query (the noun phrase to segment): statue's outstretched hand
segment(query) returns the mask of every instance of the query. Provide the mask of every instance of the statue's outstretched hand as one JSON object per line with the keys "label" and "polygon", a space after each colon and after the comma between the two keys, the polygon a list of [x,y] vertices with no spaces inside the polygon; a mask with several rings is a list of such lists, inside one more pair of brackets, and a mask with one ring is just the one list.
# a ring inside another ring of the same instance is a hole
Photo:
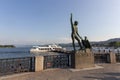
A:
{"label": "statue's outstretched hand", "polygon": [[71,16],[72,18],[72,14],[71,12]]}

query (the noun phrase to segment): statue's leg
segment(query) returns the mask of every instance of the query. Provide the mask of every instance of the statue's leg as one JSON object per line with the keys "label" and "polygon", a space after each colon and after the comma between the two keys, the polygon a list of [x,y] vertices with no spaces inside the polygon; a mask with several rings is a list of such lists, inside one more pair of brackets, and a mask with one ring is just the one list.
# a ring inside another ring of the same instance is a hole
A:
{"label": "statue's leg", "polygon": [[80,48],[81,50],[82,48],[80,41],[79,39],[78,41]]}
{"label": "statue's leg", "polygon": [[75,46],[75,40],[73,38],[73,44],[72,42],[74,50],[75,51],[76,51]]}
{"label": "statue's leg", "polygon": [[78,42],[80,49],[82,49],[82,46],[79,38],[77,37],[75,37]]}
{"label": "statue's leg", "polygon": [[86,49],[86,44],[85,40],[81,40],[83,45],[83,48]]}
{"label": "statue's leg", "polygon": [[75,39],[73,35],[71,36],[72,38],[72,43],[74,51],[76,51],[75,46]]}

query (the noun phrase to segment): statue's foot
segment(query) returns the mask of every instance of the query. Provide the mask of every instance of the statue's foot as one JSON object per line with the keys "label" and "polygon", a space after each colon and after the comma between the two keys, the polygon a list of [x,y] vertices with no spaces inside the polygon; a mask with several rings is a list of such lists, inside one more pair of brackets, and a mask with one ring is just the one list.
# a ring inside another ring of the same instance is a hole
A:
{"label": "statue's foot", "polygon": [[72,51],[72,52],[76,52],[76,49],[75,49],[73,50]]}
{"label": "statue's foot", "polygon": [[79,50],[84,50],[84,48],[80,48]]}

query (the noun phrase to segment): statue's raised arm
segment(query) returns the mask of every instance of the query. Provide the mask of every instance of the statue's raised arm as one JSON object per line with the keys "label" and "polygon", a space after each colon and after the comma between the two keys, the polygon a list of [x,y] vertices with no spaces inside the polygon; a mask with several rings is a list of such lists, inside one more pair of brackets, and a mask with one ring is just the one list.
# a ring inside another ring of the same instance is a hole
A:
{"label": "statue's raised arm", "polygon": [[72,15],[72,12],[70,18],[71,27],[73,27]]}

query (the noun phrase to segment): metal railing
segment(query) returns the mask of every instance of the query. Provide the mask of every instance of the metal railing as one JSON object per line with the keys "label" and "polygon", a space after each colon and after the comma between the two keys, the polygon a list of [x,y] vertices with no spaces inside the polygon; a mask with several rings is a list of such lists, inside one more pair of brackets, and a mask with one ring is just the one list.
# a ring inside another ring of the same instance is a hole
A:
{"label": "metal railing", "polygon": [[4,59],[0,59],[0,75],[12,74],[13,73],[27,72],[34,71],[34,65],[35,61],[34,63],[35,59],[34,57],[25,57],[23,58],[12,58]]}
{"label": "metal railing", "polygon": [[69,59],[70,61],[70,55],[66,55],[68,54],[64,55],[54,55],[44,56],[44,69],[51,68],[67,68],[71,66],[70,63]]}
{"label": "metal railing", "polygon": [[116,62],[120,62],[120,53],[116,53]]}

